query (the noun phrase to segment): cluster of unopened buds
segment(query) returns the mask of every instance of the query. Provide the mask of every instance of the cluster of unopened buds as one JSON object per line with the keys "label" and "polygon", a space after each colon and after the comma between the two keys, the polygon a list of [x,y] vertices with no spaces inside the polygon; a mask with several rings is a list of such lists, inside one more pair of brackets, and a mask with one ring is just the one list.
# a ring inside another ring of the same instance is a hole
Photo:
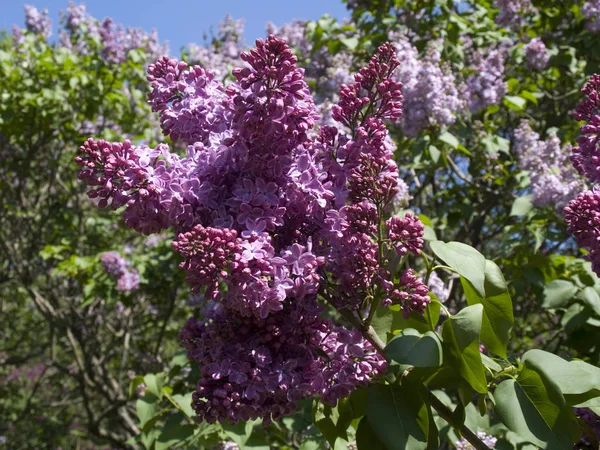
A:
{"label": "cluster of unopened buds", "polygon": [[[149,102],[160,117],[162,132],[188,151],[183,158],[163,144],[153,149],[128,142],[112,143],[90,139],[81,147],[80,176],[91,187],[89,194],[101,207],[124,208],[125,224],[147,235],[171,228],[178,234],[172,246],[183,258],[182,264],[192,291],[215,303],[200,319],[190,318],[179,335],[190,359],[198,363],[201,375],[192,401],[199,420],[231,422],[259,418],[266,422],[294,412],[297,400],[313,396],[331,404],[385,372],[386,360],[362,334],[378,305],[398,304],[405,314],[422,313],[429,302],[428,288],[411,268],[397,274],[388,264],[392,258],[400,259],[399,267],[404,267],[409,254],[418,255],[423,244],[423,226],[415,215],[388,217],[391,204],[398,191],[399,177],[384,121],[397,121],[402,113],[402,86],[393,76],[398,64],[395,47],[385,43],[354,78],[354,83],[342,86],[339,103],[333,107],[333,118],[349,129],[348,135],[328,125],[315,130],[319,115],[295,57],[284,41],[273,36],[257,41],[255,48],[240,55],[246,66],[232,70],[236,81],[225,86],[204,69],[164,57],[148,68]],[[321,316],[326,303],[355,318],[351,331]]]}

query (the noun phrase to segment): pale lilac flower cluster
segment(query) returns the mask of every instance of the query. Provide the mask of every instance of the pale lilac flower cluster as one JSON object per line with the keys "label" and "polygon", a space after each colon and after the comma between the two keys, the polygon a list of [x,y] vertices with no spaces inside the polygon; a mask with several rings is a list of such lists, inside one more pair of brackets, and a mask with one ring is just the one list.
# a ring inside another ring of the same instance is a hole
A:
{"label": "pale lilac flower cluster", "polygon": [[[172,247],[184,257],[182,265],[193,291],[216,303],[203,320],[190,319],[179,336],[189,358],[199,363],[202,372],[193,404],[200,420],[233,422],[261,417],[266,422],[294,411],[297,399],[314,396],[333,404],[359,386],[365,386],[385,369],[385,360],[359,332],[336,327],[330,319],[319,318],[318,296],[336,306],[353,309],[357,319],[365,319],[368,300],[375,294],[387,304],[400,304],[406,317],[413,311],[421,314],[429,302],[426,287],[410,268],[398,277],[388,272],[382,256],[394,245],[386,240],[385,211],[398,194],[399,176],[384,120],[397,121],[402,113],[401,84],[393,78],[399,64],[394,46],[382,45],[366,67],[356,74],[353,83],[341,87],[339,103],[332,107],[332,116],[348,134],[335,127],[322,126],[316,136],[313,130],[319,116],[296,58],[284,41],[271,35],[266,41],[258,40],[253,50],[239,54],[245,66],[233,69],[234,82],[225,87],[207,70],[164,57],[148,69],[152,91],[148,100],[160,115],[163,132],[187,147],[187,156],[179,157],[162,144],[155,149],[124,143],[89,140],[81,147],[80,177],[91,186],[89,194],[101,207],[124,208],[125,224],[147,235],[171,227],[179,234]],[[418,254],[421,245],[418,219],[412,217],[391,219],[389,232],[394,243]]]}
{"label": "pale lilac flower cluster", "polygon": [[[100,22],[87,13],[84,4],[78,5],[69,1],[66,12],[61,12],[61,21],[65,28],[59,31],[58,44],[82,54],[89,54],[94,51],[99,51],[102,58],[111,63],[121,63],[125,61],[129,52],[133,50],[141,50],[150,58],[155,59],[169,52],[167,43],[160,45],[156,29],[149,33],[141,29],[125,27],[119,24],[115,24],[111,18],[107,18]],[[27,31],[32,33],[39,34],[47,38],[51,35],[51,22],[46,9],[40,12],[33,6],[25,5]],[[17,27],[12,27],[16,45],[21,41],[22,31]]]}
{"label": "pale lilac flower cluster", "polygon": [[450,295],[450,291],[448,287],[447,288],[443,281],[434,270],[430,275],[428,282],[429,291],[437,296],[438,300],[442,303],[445,303],[448,299]]}
{"label": "pale lilac flower cluster", "polygon": [[514,132],[513,148],[519,157],[520,168],[528,171],[532,187],[532,203],[537,207],[543,207],[552,206],[560,213],[576,193],[581,191],[585,186],[584,180],[576,173],[568,163],[569,154],[571,150],[570,146],[561,146],[561,142],[554,130],[549,131],[548,140],[540,140],[539,134],[531,129],[529,122],[524,120]]}
{"label": "pale lilac flower cluster", "polygon": [[124,292],[131,292],[137,290],[139,287],[140,278],[137,269],[131,268],[131,262],[123,258],[116,252],[110,251],[112,252],[106,252],[101,255],[100,260],[106,272],[114,278],[117,279],[117,290]]}
{"label": "pale lilac flower cluster", "polygon": [[582,420],[595,435],[596,436],[590,436],[587,430],[583,429],[583,437],[578,443],[574,444],[573,449],[576,450],[587,448],[591,448],[592,441],[598,441],[600,438],[600,417],[591,410],[587,408],[574,408],[574,412],[579,419]]}
{"label": "pale lilac flower cluster", "polygon": [[581,11],[587,22],[585,26],[590,32],[595,33],[600,32],[600,0],[591,0],[585,2],[582,7]]}
{"label": "pale lilac flower cluster", "polygon": [[527,22],[527,18],[538,14],[538,10],[532,5],[531,0],[494,0],[493,6],[499,10],[498,14],[495,19],[496,23],[510,28],[515,31],[521,31]]}
{"label": "pale lilac flower cluster", "polygon": [[49,13],[47,9],[40,11],[32,5],[25,5],[25,20],[27,31],[34,34],[38,34],[46,38],[50,37],[52,33],[52,22],[49,16]]}
{"label": "pale lilac flower cluster", "polygon": [[504,63],[506,55],[503,48],[498,48],[494,49],[488,48],[485,53],[481,50],[475,50],[471,69],[472,73],[466,78],[466,95],[468,99],[468,106],[471,112],[475,114],[483,110],[489,106],[499,104],[507,91],[507,85],[504,79],[504,72],[505,68]]}
{"label": "pale lilac flower cluster", "polygon": [[549,61],[550,57],[548,50],[541,38],[534,38],[528,43],[524,45],[524,48],[527,60],[527,65],[532,68],[536,70],[541,70],[545,69]]}
{"label": "pale lilac flower cluster", "polygon": [[[491,449],[495,448],[498,439],[484,432],[480,431],[476,433],[478,438],[481,440],[484,445]],[[459,441],[455,442],[455,446],[456,450],[476,450],[464,437]]]}
{"label": "pale lilac flower cluster", "polygon": [[403,85],[403,90],[405,110],[402,121],[403,132],[410,137],[416,136],[420,130],[433,126],[445,127],[454,123],[457,117],[466,106],[464,101],[461,97],[456,80],[450,69],[441,63],[441,56],[436,43],[429,45],[424,57],[419,57],[418,51],[410,42],[406,35],[396,33],[392,33],[389,38],[394,42],[401,65],[397,73],[398,79]]}

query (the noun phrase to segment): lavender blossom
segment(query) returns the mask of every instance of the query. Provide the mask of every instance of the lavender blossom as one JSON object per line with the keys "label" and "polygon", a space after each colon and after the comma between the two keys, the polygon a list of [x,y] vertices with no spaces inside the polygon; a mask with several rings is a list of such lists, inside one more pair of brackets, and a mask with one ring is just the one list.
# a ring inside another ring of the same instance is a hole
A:
{"label": "lavender blossom", "polygon": [[538,14],[538,10],[532,5],[531,0],[494,0],[493,4],[499,11],[495,19],[498,24],[508,27],[515,31],[520,31],[526,23],[528,17]]}
{"label": "lavender blossom", "polygon": [[117,279],[117,290],[124,292],[131,292],[138,289],[140,280],[138,270],[131,268],[131,263],[127,260],[123,258],[116,252],[106,252],[101,255],[100,260],[106,272],[114,278]]}
{"label": "lavender blossom", "polygon": [[600,32],[600,0],[591,0],[585,2],[580,10],[587,21],[585,26],[590,32],[595,33]]}
{"label": "lavender blossom", "polygon": [[550,56],[547,48],[541,38],[533,38],[529,43],[525,44],[524,48],[526,55],[527,61],[527,65],[532,68],[536,70],[543,70],[547,66]]}
{"label": "lavender blossom", "polygon": [[522,121],[520,125],[514,132],[514,150],[518,154],[520,167],[529,172],[533,192],[532,203],[538,207],[553,206],[559,213],[576,194],[586,187],[582,178],[576,173],[568,162],[568,158],[571,151],[571,146],[561,147],[561,143],[554,130],[550,130],[547,141],[540,140],[539,134],[533,131],[527,121]]}
{"label": "lavender blossom", "polygon": [[[491,449],[495,448],[498,439],[484,432],[480,431],[477,433],[477,437],[482,441],[484,445]],[[473,450],[475,449],[464,437],[459,441],[455,442],[456,450]]]}
{"label": "lavender blossom", "polygon": [[505,57],[504,51],[500,48],[495,49],[487,49],[485,54],[478,50],[474,53],[472,68],[472,74],[467,77],[466,82],[466,93],[468,100],[470,110],[474,115],[491,105],[499,104],[502,98],[507,93],[507,85],[503,78],[505,69],[504,65]]}
{"label": "lavender blossom", "polygon": [[25,5],[25,13],[26,17],[25,19],[27,31],[40,35],[47,39],[52,35],[52,22],[49,16],[49,13],[47,9],[40,11],[32,5]]}
{"label": "lavender blossom", "polygon": [[428,287],[430,292],[436,295],[438,299],[441,303],[445,303],[448,299],[450,294],[450,290],[445,285],[443,281],[437,274],[434,270],[430,275],[428,282]]}

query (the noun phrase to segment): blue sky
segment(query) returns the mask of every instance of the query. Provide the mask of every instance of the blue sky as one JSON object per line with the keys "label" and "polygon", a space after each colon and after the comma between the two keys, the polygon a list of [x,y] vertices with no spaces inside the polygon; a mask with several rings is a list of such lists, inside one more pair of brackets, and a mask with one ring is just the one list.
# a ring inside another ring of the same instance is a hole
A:
{"label": "blue sky", "polygon": [[[251,44],[256,38],[264,36],[265,24],[270,21],[278,25],[297,19],[317,19],[326,12],[339,19],[349,16],[340,0],[253,0],[169,0],[165,1],[153,0],[89,0],[84,2],[89,13],[99,19],[110,16],[118,23],[148,30],[157,28],[161,41],[169,40],[172,53],[178,53],[179,47],[190,42],[202,43],[203,32],[208,32],[211,26],[216,30],[219,22],[227,12],[237,19],[245,18],[245,41]],[[39,9],[48,8],[55,28],[59,18],[58,11],[66,9],[68,0],[32,0],[25,2],[10,0],[0,0],[0,28],[10,29],[14,23],[24,28],[24,4],[33,4]]]}

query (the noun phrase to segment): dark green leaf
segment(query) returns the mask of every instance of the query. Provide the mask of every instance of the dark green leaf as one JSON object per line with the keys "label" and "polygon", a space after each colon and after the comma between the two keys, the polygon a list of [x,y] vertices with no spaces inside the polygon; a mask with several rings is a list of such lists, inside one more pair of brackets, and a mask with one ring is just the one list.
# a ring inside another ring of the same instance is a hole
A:
{"label": "dark green leaf", "polygon": [[485,279],[485,267],[486,261],[483,255],[473,248],[465,244],[458,242],[431,241],[430,245],[436,256],[461,275],[470,281],[473,286],[481,296],[485,295],[484,283]]}
{"label": "dark green leaf", "polygon": [[436,334],[432,332],[428,332],[422,335],[417,331],[413,329],[405,329],[388,344],[385,349],[385,354],[390,358],[400,364],[416,367],[439,367],[442,363],[442,346],[440,341]]}

